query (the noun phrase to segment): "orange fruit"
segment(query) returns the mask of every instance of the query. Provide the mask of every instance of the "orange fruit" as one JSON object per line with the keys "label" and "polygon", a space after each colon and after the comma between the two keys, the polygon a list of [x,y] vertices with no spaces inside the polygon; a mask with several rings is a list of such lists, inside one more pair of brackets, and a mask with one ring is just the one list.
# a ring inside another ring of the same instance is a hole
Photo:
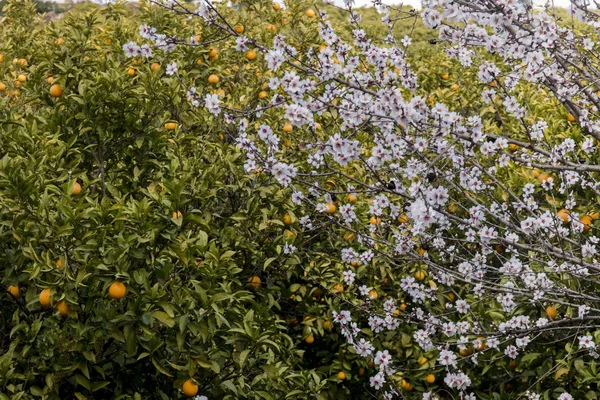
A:
{"label": "orange fruit", "polygon": [[337,209],[336,205],[330,202],[328,202],[327,204],[326,202],[327,209],[325,212],[326,214],[330,214],[330,215],[335,213]]}
{"label": "orange fruit", "polygon": [[455,85],[454,83],[451,87],[451,89],[454,91],[458,91],[459,89],[459,85],[455,83]]}
{"label": "orange fruit", "polygon": [[423,271],[416,271],[414,274],[415,279],[419,281],[423,281],[421,280],[425,279],[425,272]]}
{"label": "orange fruit", "polygon": [[590,217],[594,220],[600,218],[600,212],[590,212]]}
{"label": "orange fruit", "polygon": [[344,236],[344,240],[348,242],[351,242],[355,240],[356,238],[356,234],[353,232],[347,232]]}
{"label": "orange fruit", "polygon": [[58,303],[56,307],[61,316],[63,316],[63,317],[67,316],[71,309],[70,308],[68,304],[63,300]]}
{"label": "orange fruit", "polygon": [[435,375],[431,374],[428,374],[426,377],[426,382],[430,384],[433,384],[435,381]]}
{"label": "orange fruit", "polygon": [[313,343],[315,339],[313,335],[311,335],[305,338],[305,342],[308,344],[312,344]]}
{"label": "orange fruit", "polygon": [[261,285],[261,281],[260,277],[256,276],[251,276],[248,280],[249,284],[248,284],[251,288],[256,289],[260,287]]}
{"label": "orange fruit", "polygon": [[568,121],[570,122],[574,122],[576,119],[570,112],[567,117]]}
{"label": "orange fruit", "polygon": [[55,40],[54,39],[54,44],[57,45],[62,45],[64,43],[64,39],[61,37],[59,38]]}
{"label": "orange fruit", "polygon": [[557,310],[553,307],[552,306],[548,306],[546,309],[546,313],[550,319],[554,319],[556,318],[558,314]]}
{"label": "orange fruit", "polygon": [[349,193],[351,194],[347,194],[346,198],[346,202],[351,203],[355,203],[357,200],[357,196],[353,194]]}
{"label": "orange fruit", "polygon": [[424,256],[424,255],[426,252],[426,250],[422,248],[418,248],[420,249],[417,249],[417,251],[420,256]]}
{"label": "orange fruit", "polygon": [[214,58],[218,56],[218,52],[215,48],[211,48],[208,53],[210,58]]}
{"label": "orange fruit", "polygon": [[281,5],[278,3],[274,3],[273,6],[273,10],[278,11],[281,9]]}
{"label": "orange fruit", "polygon": [[374,361],[373,360],[369,360],[368,362],[368,366],[369,368],[373,368],[375,365]]}
{"label": "orange fruit", "polygon": [[208,78],[208,82],[212,84],[215,84],[219,82],[219,77],[217,75],[213,74],[211,74]]}
{"label": "orange fruit", "polygon": [[250,61],[256,59],[257,55],[255,51],[253,50],[248,50],[246,53],[246,58]]}
{"label": "orange fruit", "polygon": [[53,80],[54,82],[54,78],[53,76],[49,76],[47,79],[47,83],[50,84],[52,84]]}
{"label": "orange fruit", "polygon": [[401,384],[402,389],[406,391],[411,392],[413,389],[413,385],[407,382],[406,380],[402,379]]}
{"label": "orange fruit", "polygon": [[130,67],[128,68],[127,69],[127,73],[131,76],[135,75],[135,69]]}
{"label": "orange fruit", "polygon": [[474,348],[479,351],[483,351],[483,350],[487,349],[487,345],[483,337],[478,337],[477,339],[482,343]]}
{"label": "orange fruit", "polygon": [[17,77],[17,81],[22,83],[26,81],[27,80],[27,76],[24,74],[19,74]]}
{"label": "orange fruit", "polygon": [[421,366],[428,362],[428,359],[427,358],[423,356],[424,357],[422,357],[418,360],[418,364]]}
{"label": "orange fruit", "polygon": [[276,26],[272,24],[268,24],[266,29],[267,29],[268,32],[275,33],[277,30]]}
{"label": "orange fruit", "polygon": [[173,219],[182,218],[182,214],[181,211],[175,211],[174,213],[173,211],[172,217]]}
{"label": "orange fruit", "polygon": [[562,223],[568,223],[569,219],[570,211],[565,209],[562,209],[557,212],[557,216],[564,222]]}
{"label": "orange fruit", "polygon": [[401,214],[403,215],[400,215],[397,219],[399,223],[407,223],[409,219],[408,220],[408,216],[405,214]]}
{"label": "orange fruit", "polygon": [[240,24],[234,26],[234,31],[238,33],[238,34],[242,34],[244,31],[244,26]]}
{"label": "orange fruit", "polygon": [[108,292],[111,298],[118,300],[122,298],[126,295],[127,289],[125,285],[122,282],[118,281],[114,281],[109,287]]}
{"label": "orange fruit", "polygon": [[0,83],[0,91],[5,91],[6,89],[6,84],[1,82]]}
{"label": "orange fruit", "polygon": [[341,371],[337,373],[337,378],[340,380],[344,380],[346,377],[345,373],[342,371]]}
{"label": "orange fruit", "polygon": [[53,84],[50,89],[50,95],[53,97],[59,97],[63,94],[63,90],[60,84]]}
{"label": "orange fruit", "polygon": [[380,218],[373,216],[372,216],[369,221],[370,221],[370,224],[375,225],[377,225],[381,223],[381,218]]}
{"label": "orange fruit", "polygon": [[290,215],[285,215],[283,218],[283,220],[284,224],[288,225],[292,225],[292,219]]}
{"label": "orange fruit", "polygon": [[77,182],[74,182],[73,188],[71,194],[74,195],[79,195],[81,193],[82,189],[81,185]]}
{"label": "orange fruit", "polygon": [[369,290],[368,296],[370,299],[375,300],[378,298],[378,294],[376,290],[371,290],[370,292]]}
{"label": "orange fruit", "polygon": [[172,131],[170,130],[175,130],[177,128],[177,124],[173,122],[167,122],[169,123],[165,123],[164,126],[165,130]]}
{"label": "orange fruit", "polygon": [[316,15],[314,10],[310,9],[308,9],[307,11],[306,9],[305,15],[310,18],[312,18]]}
{"label": "orange fruit", "polygon": [[20,297],[20,291],[18,286],[14,286],[10,285],[12,286],[8,286],[7,290],[8,294],[7,294],[9,298],[13,299],[19,299]]}
{"label": "orange fruit", "polygon": [[293,127],[290,122],[286,122],[283,127],[283,131],[287,133],[291,133],[293,131]]}
{"label": "orange fruit", "polygon": [[198,58],[196,61],[197,66],[198,65],[202,65],[203,61],[202,63],[202,59]]}
{"label": "orange fruit", "polygon": [[344,287],[340,284],[337,284],[333,286],[332,291],[334,293],[340,293],[344,291]]}
{"label": "orange fruit", "polygon": [[60,258],[56,260],[56,266],[60,268],[63,266],[63,263],[61,259]]}
{"label": "orange fruit", "polygon": [[360,368],[358,371],[357,375],[360,377],[363,377],[365,373],[365,372],[364,368]]}
{"label": "orange fruit", "polygon": [[151,64],[151,71],[155,72],[156,71],[160,69],[160,64],[158,63],[155,63]]}
{"label": "orange fruit", "polygon": [[325,330],[329,330],[331,326],[331,322],[330,320],[326,320],[323,325],[323,327]]}
{"label": "orange fruit", "polygon": [[269,94],[265,91],[261,91],[260,93],[259,91],[258,97],[261,99],[263,99],[267,97],[268,95]]}
{"label": "orange fruit", "polygon": [[447,73],[443,73],[442,75],[441,73],[441,77],[443,80],[447,80],[449,78],[449,74]]}
{"label": "orange fruit", "polygon": [[518,362],[515,360],[513,359],[509,361],[509,365],[508,365],[510,369],[514,369],[518,366]]}
{"label": "orange fruit", "polygon": [[586,232],[591,228],[592,219],[590,216],[586,215],[579,217],[580,222],[584,224],[583,230]]}
{"label": "orange fruit", "polygon": [[464,357],[471,355],[473,353],[473,349],[471,345],[470,344],[467,348],[459,350],[459,354]]}
{"label": "orange fruit", "polygon": [[182,386],[182,390],[185,396],[188,397],[195,397],[198,392],[198,385],[197,385],[190,379],[189,379],[184,382]]}

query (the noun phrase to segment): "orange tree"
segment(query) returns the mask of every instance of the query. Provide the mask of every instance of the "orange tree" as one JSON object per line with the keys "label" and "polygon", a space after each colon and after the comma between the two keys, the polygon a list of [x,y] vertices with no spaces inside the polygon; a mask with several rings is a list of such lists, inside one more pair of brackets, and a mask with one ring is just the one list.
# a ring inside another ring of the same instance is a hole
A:
{"label": "orange tree", "polygon": [[[206,87],[209,74],[221,76],[219,86],[206,88],[221,96],[235,95],[258,102],[267,79],[239,56],[207,46],[126,58],[121,47],[135,36],[140,24],[152,24],[165,30],[203,40],[212,34],[147,4],[135,13],[125,4],[75,9],[61,21],[45,24],[28,1],[9,1],[4,10],[6,20],[0,27],[1,46],[0,201],[0,285],[6,293],[0,299],[0,399],[176,398],[180,396],[206,395],[212,398],[341,398],[351,392],[338,384],[341,360],[336,360],[337,336],[319,337],[333,328],[326,320],[326,304],[331,298],[315,282],[308,291],[301,284],[304,271],[296,258],[283,257],[286,246],[295,240],[298,221],[293,212],[293,204],[268,175],[244,172],[241,151],[230,144],[231,138],[225,126],[209,112],[192,112],[193,104],[182,99],[183,83],[166,71],[172,61],[187,66],[198,88]],[[253,76],[246,85],[233,86],[242,73]]]}

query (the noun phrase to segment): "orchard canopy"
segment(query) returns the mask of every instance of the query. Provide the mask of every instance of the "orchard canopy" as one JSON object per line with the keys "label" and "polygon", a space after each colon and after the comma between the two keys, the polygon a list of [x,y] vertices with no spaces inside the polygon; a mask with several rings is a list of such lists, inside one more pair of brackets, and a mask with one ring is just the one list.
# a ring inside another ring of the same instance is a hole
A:
{"label": "orchard canopy", "polygon": [[424,399],[500,399],[546,400],[597,399],[599,395],[600,293],[600,12],[596,0],[571,0],[568,10],[516,0],[424,0],[420,10],[373,1],[373,7],[356,8],[353,1],[263,0],[229,1],[144,0],[139,3],[79,4],[62,14],[40,15],[33,0],[3,1],[0,35],[0,291],[0,400],[127,399]]}

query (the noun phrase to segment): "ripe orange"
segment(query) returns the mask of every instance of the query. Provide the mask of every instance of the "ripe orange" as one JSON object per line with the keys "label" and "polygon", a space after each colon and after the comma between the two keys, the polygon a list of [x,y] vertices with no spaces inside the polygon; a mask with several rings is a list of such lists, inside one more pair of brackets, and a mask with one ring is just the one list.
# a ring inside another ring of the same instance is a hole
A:
{"label": "ripe orange", "polygon": [[155,63],[151,64],[151,71],[155,72],[156,71],[160,69],[160,64],[158,63]]}
{"label": "ripe orange", "polygon": [[283,131],[287,133],[291,133],[293,131],[293,127],[290,122],[286,122],[283,127]]}
{"label": "ripe orange", "polygon": [[217,75],[213,74],[211,74],[208,78],[208,82],[212,84],[215,84],[219,82],[219,77]]}
{"label": "ripe orange", "polygon": [[375,300],[378,298],[378,294],[376,290],[372,289],[374,290],[369,291],[368,296],[370,299]]}
{"label": "ripe orange", "polygon": [[169,123],[165,123],[164,126],[165,130],[172,131],[170,130],[175,130],[177,128],[177,124],[173,122],[167,122]]}
{"label": "ripe orange", "polygon": [[454,91],[458,91],[459,89],[459,85],[455,83],[455,85],[454,83],[451,87],[451,89]]}
{"label": "ripe orange", "polygon": [[131,76],[135,75],[135,69],[130,67],[128,68],[127,69],[127,73]]}
{"label": "ripe orange", "polygon": [[370,220],[370,224],[375,225],[377,225],[381,223],[381,218],[373,216],[371,216]]}
{"label": "ripe orange", "polygon": [[313,335],[311,335],[305,338],[305,342],[308,344],[312,344],[313,343],[315,339]]}
{"label": "ripe orange", "polygon": [[568,121],[570,122],[574,122],[576,119],[570,112],[567,117]]}
{"label": "ripe orange", "polygon": [[554,319],[556,318],[558,314],[557,310],[553,307],[552,306],[548,306],[546,309],[546,312],[548,316],[550,319]]}
{"label": "ripe orange", "polygon": [[57,45],[62,45],[64,43],[64,39],[61,37],[57,38],[59,39],[54,40],[54,44]]}
{"label": "ripe orange", "polygon": [[443,73],[442,75],[441,73],[441,77],[443,80],[447,80],[449,78],[449,74],[447,73]]}
{"label": "ripe orange", "polygon": [[49,76],[47,79],[47,83],[50,84],[52,84],[53,80],[54,82],[54,78],[53,76]]}
{"label": "ripe orange", "polygon": [[416,271],[414,274],[415,279],[419,281],[423,281],[421,280],[425,279],[425,272],[423,271]]}
{"label": "ripe orange", "polygon": [[258,97],[261,99],[263,99],[267,97],[268,95],[269,94],[265,91],[261,91],[260,93],[259,91]]}
{"label": "ripe orange", "polygon": [[357,196],[351,193],[348,193],[346,197],[346,202],[351,203],[355,203],[357,200]]}
{"label": "ripe orange", "polygon": [[305,15],[310,18],[312,18],[316,15],[314,10],[310,9],[308,9],[307,11],[306,9]]}
{"label": "ripe orange", "polygon": [[182,218],[182,214],[181,211],[177,210],[179,211],[174,211],[172,215],[172,217],[173,219]]}
{"label": "ripe orange", "polygon": [[471,345],[470,344],[467,348],[459,350],[459,354],[464,357],[471,355],[473,353],[473,349]]}
{"label": "ripe orange", "polygon": [[397,219],[399,223],[407,223],[409,219],[408,220],[408,216],[405,214],[401,214],[403,215],[400,215]]}
{"label": "ripe orange", "polygon": [[234,27],[234,31],[238,33],[238,34],[242,34],[244,31],[244,26],[240,24],[239,24],[235,26]]}
{"label": "ripe orange", "polygon": [[196,61],[197,66],[198,65],[202,65],[203,61],[202,63],[202,59],[198,58]]}
{"label": "ripe orange", "polygon": [[71,194],[74,195],[79,195],[81,193],[82,189],[81,185],[77,182],[74,182],[73,188]]}
{"label": "ripe orange", "polygon": [[570,214],[569,210],[563,209],[562,209],[558,211],[557,215],[563,222],[564,223],[568,223],[569,219],[569,214]]}
{"label": "ripe orange", "polygon": [[420,256],[424,256],[424,255],[426,252],[426,250],[422,248],[418,248],[417,251]]}
{"label": "ripe orange", "polygon": [[590,216],[586,215],[580,217],[580,222],[584,224],[583,230],[586,232],[591,228],[592,219]]}
{"label": "ripe orange", "polygon": [[61,316],[65,317],[66,316],[67,316],[71,309],[70,308],[68,304],[63,300],[58,303],[56,307]]}
{"label": "ripe orange", "polygon": [[127,289],[125,285],[122,282],[118,281],[114,281],[109,287],[108,292],[111,298],[118,300],[122,298],[126,295]]}
{"label": "ripe orange", "polygon": [[481,344],[476,346],[475,349],[478,351],[482,351],[486,349],[487,349],[487,345],[483,337],[478,337],[477,339],[479,340]]}
{"label": "ripe orange", "polygon": [[18,286],[14,286],[10,285],[12,286],[8,286],[7,290],[8,294],[7,294],[9,298],[13,299],[19,299],[20,297],[20,291]]}
{"label": "ripe orange", "polygon": [[266,29],[267,29],[268,32],[275,33],[277,30],[276,26],[272,24],[268,24]]}
{"label": "ripe orange", "polygon": [[50,89],[50,95],[53,97],[59,97],[63,94],[63,90],[60,84],[53,84]]}
{"label": "ripe orange", "polygon": [[187,397],[195,397],[198,392],[198,385],[196,385],[191,379],[187,379],[184,383],[182,387],[183,394]]}
{"label": "ripe orange", "polygon": [[283,220],[284,224],[288,225],[292,225],[292,219],[290,215],[285,215],[283,218]]}
{"label": "ripe orange", "polygon": [[323,327],[325,330],[329,330],[331,326],[331,322],[330,320],[326,320],[323,325]]}
{"label": "ripe orange", "polygon": [[27,79],[26,75],[24,74],[19,74],[17,77],[17,81],[22,83],[26,81]]}
{"label": "ripe orange", "polygon": [[350,242],[354,241],[356,238],[356,234],[353,232],[347,232],[343,237],[345,241]]}
{"label": "ripe orange", "polygon": [[273,6],[273,10],[278,11],[281,9],[281,5],[278,3],[274,3]]}
{"label": "ripe orange", "polygon": [[340,293],[344,291],[344,287],[340,284],[337,284],[333,286],[332,291],[334,293]]}
{"label": "ripe orange", "polygon": [[368,367],[370,368],[374,368],[375,364],[373,360],[369,360],[368,363]]}
{"label": "ripe orange", "polygon": [[6,84],[1,82],[0,83],[0,91],[5,91],[6,89]]}
{"label": "ripe orange", "polygon": [[215,48],[211,48],[209,51],[209,57],[214,59],[215,58],[218,56],[218,52]]}
{"label": "ripe orange", "polygon": [[426,382],[430,384],[434,383],[435,381],[435,375],[431,374],[428,374],[426,377]]}
{"label": "ripe orange", "polygon": [[590,217],[594,220],[600,218],[600,212],[590,212]]}
{"label": "ripe orange", "polygon": [[407,382],[406,380],[402,379],[401,384],[402,389],[406,391],[411,392],[413,389],[413,385]]}
{"label": "ripe orange", "polygon": [[331,214],[330,215],[335,213],[337,209],[336,205],[330,202],[328,202],[327,204],[326,202],[327,209],[328,210],[324,212],[327,214]]}
{"label": "ripe orange", "polygon": [[56,260],[56,266],[60,268],[63,266],[63,263],[61,259],[60,258]]}
{"label": "ripe orange", "polygon": [[423,365],[428,362],[428,360],[425,356],[421,357],[418,361],[418,363],[420,366]]}
{"label": "ripe orange", "polygon": [[346,377],[345,373],[342,371],[341,371],[337,373],[337,378],[340,380],[344,380]]}
{"label": "ripe orange", "polygon": [[251,288],[256,289],[260,287],[261,285],[261,281],[260,277],[256,276],[251,276],[248,280],[249,284],[248,284]]}
{"label": "ripe orange", "polygon": [[257,55],[255,51],[253,50],[248,50],[246,53],[246,58],[250,61],[256,59]]}

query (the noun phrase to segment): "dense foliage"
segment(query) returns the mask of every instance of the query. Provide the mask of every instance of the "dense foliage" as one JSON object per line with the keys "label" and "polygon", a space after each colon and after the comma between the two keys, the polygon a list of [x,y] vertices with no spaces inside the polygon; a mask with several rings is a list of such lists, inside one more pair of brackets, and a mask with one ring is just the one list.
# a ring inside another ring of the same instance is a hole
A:
{"label": "dense foliage", "polygon": [[45,24],[31,1],[8,0],[0,30],[0,266],[0,349],[0,399],[120,399],[197,397],[237,399],[485,398],[597,398],[596,343],[599,339],[595,221],[598,217],[596,92],[595,16],[579,1],[572,16],[550,9],[533,11],[514,1],[428,1],[422,14],[408,8],[350,9],[300,0],[281,3],[264,0],[214,5],[210,3],[142,2],[137,10],[124,3],[77,6],[60,20]]}

